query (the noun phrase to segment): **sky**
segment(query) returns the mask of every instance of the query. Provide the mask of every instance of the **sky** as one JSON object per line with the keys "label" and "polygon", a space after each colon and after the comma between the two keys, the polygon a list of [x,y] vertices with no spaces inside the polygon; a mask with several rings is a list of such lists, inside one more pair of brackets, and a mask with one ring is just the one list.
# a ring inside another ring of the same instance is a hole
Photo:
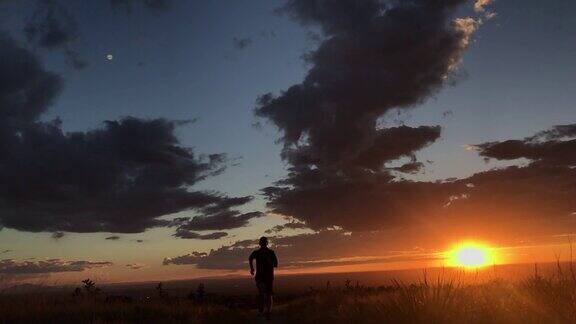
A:
{"label": "sky", "polygon": [[498,253],[498,263],[543,262],[568,257],[568,245],[575,227],[576,185],[575,55],[576,3],[569,1],[481,0],[477,1],[283,0],[194,1],[179,0],[0,0],[0,243],[0,275],[14,281],[33,280],[51,283],[73,282],[88,276],[104,282],[165,280],[247,273],[247,257],[260,236],[267,235],[280,258],[280,273],[381,270],[445,265],[445,251],[460,242],[475,241],[492,246]]}

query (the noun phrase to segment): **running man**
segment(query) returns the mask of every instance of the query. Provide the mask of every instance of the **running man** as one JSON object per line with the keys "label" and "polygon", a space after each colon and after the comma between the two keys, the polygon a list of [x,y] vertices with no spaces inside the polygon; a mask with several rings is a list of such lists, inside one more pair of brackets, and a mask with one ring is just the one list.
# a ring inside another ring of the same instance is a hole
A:
{"label": "running man", "polygon": [[[278,267],[278,261],[274,251],[268,248],[268,239],[265,237],[261,237],[259,241],[260,248],[252,252],[249,258],[250,270],[250,274],[254,276],[259,293],[259,309],[260,313],[265,313],[266,317],[270,318],[272,303],[274,272],[274,268]],[[256,260],[256,274],[253,264],[253,260]]]}

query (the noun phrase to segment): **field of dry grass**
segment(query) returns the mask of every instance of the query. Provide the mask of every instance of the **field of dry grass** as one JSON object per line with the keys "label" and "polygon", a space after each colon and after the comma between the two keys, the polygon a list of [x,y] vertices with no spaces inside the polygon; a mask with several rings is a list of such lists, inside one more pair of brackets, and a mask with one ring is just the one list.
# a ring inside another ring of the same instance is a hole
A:
{"label": "field of dry grass", "polygon": [[378,289],[364,288],[356,288],[318,291],[313,295],[287,305],[282,311],[282,317],[289,323],[471,323],[576,323],[576,283],[569,277],[533,277],[516,283],[497,280],[475,285],[461,285],[453,281],[424,282],[409,285],[398,283],[392,286]]}
{"label": "field of dry grass", "polygon": [[[576,323],[576,278],[569,271],[564,274],[560,268],[556,274],[544,277],[537,274],[523,280],[514,282],[497,279],[475,284],[461,284],[459,280],[445,279],[429,280],[425,278],[420,283],[406,284],[397,281],[388,286],[368,287],[349,282],[339,285],[334,284],[318,289],[312,289],[306,294],[277,303],[272,322],[279,323],[452,323]],[[220,298],[206,294],[202,291],[193,291],[188,297],[174,297],[158,288],[152,297],[138,298],[108,295],[104,292],[85,287],[80,291],[66,295],[0,295],[0,323],[177,323],[257,323],[264,322],[254,310],[253,303],[235,302],[233,297]]]}

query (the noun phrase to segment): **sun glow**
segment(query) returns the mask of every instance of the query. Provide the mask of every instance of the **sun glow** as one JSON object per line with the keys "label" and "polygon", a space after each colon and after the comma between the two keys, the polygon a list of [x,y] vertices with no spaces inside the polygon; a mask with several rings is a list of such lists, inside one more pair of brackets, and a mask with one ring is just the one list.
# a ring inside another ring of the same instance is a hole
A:
{"label": "sun glow", "polygon": [[460,244],[448,252],[448,265],[452,266],[468,268],[477,268],[494,264],[496,262],[493,249],[486,245],[472,242],[468,242],[463,244]]}

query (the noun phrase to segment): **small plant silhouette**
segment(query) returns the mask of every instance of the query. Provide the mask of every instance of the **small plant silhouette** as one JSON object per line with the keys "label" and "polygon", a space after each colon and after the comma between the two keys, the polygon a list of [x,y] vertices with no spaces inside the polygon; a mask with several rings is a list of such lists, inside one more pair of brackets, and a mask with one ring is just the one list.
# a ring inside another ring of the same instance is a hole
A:
{"label": "small plant silhouette", "polygon": [[346,290],[352,290],[351,280],[350,279],[346,279],[345,282],[345,286]]}
{"label": "small plant silhouette", "polygon": [[168,295],[166,291],[165,291],[163,287],[163,283],[161,282],[159,282],[155,288],[157,292],[159,298],[164,298],[168,297]]}
{"label": "small plant silhouette", "polygon": [[101,292],[100,288],[97,288],[95,282],[89,279],[86,279],[81,281],[83,285],[81,286],[83,287],[76,287],[73,292],[73,296],[77,297],[81,297],[85,295],[95,295],[100,293]]}
{"label": "small plant silhouette", "polygon": [[196,290],[191,290],[189,294],[188,295],[188,299],[192,300],[199,304],[203,303],[206,299],[207,294],[206,293],[205,284],[201,283],[197,286]]}
{"label": "small plant silhouette", "polygon": [[95,282],[89,279],[86,279],[82,281],[84,290],[87,292],[94,292],[96,289]]}
{"label": "small plant silhouette", "polygon": [[197,288],[196,291],[196,301],[199,303],[203,303],[205,299],[206,295],[205,287],[203,283],[200,283]]}

